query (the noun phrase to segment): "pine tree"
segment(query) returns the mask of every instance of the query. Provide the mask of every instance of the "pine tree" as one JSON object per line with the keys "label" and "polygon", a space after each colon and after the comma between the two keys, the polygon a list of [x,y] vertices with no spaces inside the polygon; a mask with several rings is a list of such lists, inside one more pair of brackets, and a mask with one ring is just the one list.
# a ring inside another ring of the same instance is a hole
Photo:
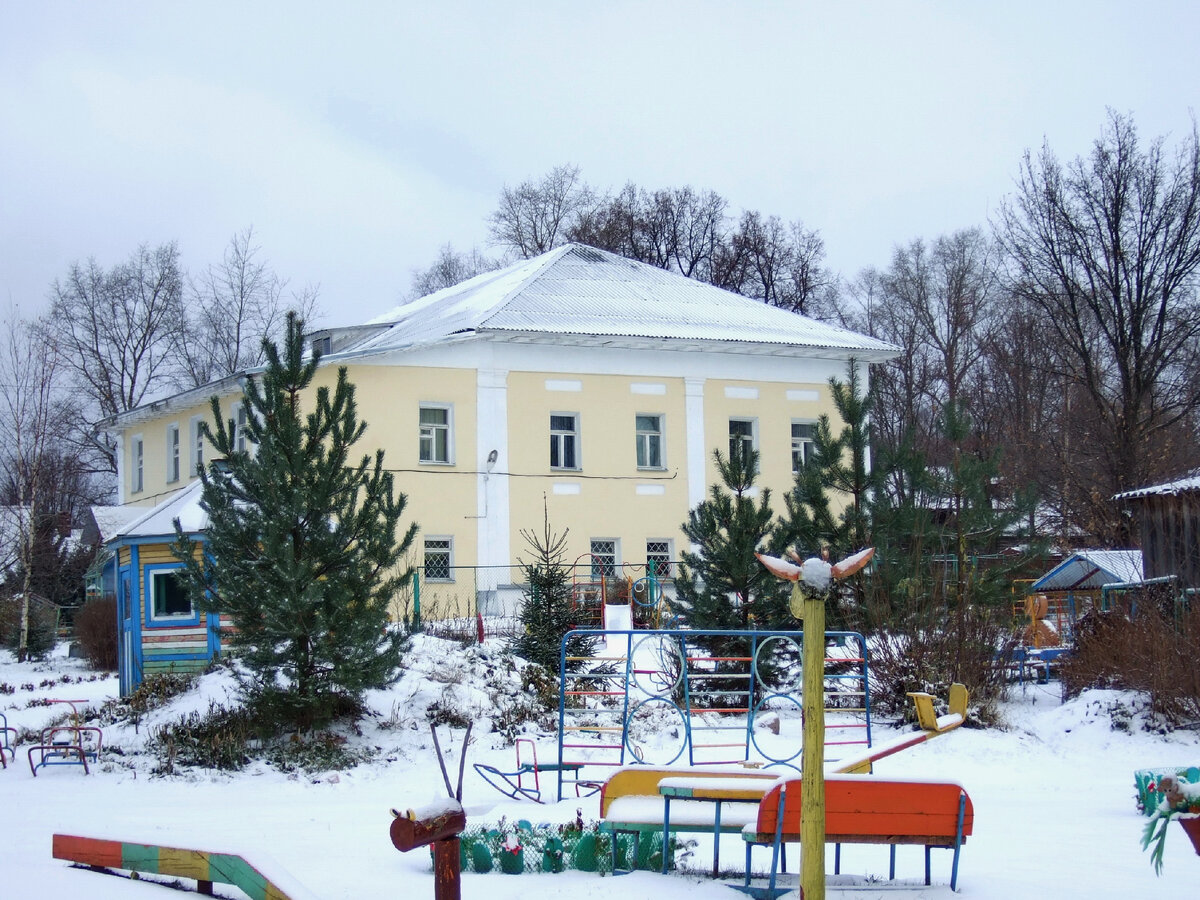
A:
{"label": "pine tree", "polygon": [[[793,489],[784,497],[785,511],[772,543],[772,549],[776,554],[792,548],[802,555],[816,555],[827,550],[833,560],[841,558],[869,546],[872,541],[872,502],[877,493],[880,475],[869,468],[870,436],[870,416],[875,397],[872,391],[864,390],[858,364],[852,359],[848,362],[846,382],[830,379],[831,396],[843,426],[835,437],[828,416],[821,416],[814,433],[814,451],[811,458],[796,474]],[[854,575],[848,586],[851,595],[827,606],[827,623],[831,630],[860,626],[865,617],[868,577],[865,571]],[[833,512],[832,498],[839,498],[844,504],[839,514]]]}
{"label": "pine tree", "polygon": [[[578,624],[571,606],[572,593],[570,572],[564,563],[568,533],[555,534],[551,528],[547,511],[541,534],[524,529],[520,532],[531,550],[530,558],[521,560],[522,575],[530,587],[521,611],[522,633],[510,643],[510,649],[517,656],[543,666],[552,672],[558,672],[563,637],[571,633]],[[567,657],[582,657],[592,655],[595,640],[576,634],[567,639]]]}
{"label": "pine tree", "polygon": [[226,637],[251,674],[242,682],[248,701],[286,721],[306,728],[355,707],[364,691],[392,682],[403,652],[403,635],[390,626],[390,604],[407,576],[399,564],[417,532],[415,523],[397,536],[407,497],[395,493],[392,475],[384,469],[383,450],[354,462],[350,454],[367,427],[358,417],[354,390],[344,367],[338,369],[335,387],[310,390],[319,361],[317,353],[305,362],[302,322],[291,313],[282,350],[265,340],[266,371],[245,380],[242,399],[248,414],[243,426],[223,422],[217,397],[212,399],[213,424],[203,426],[204,437],[214,446],[216,459],[202,472],[202,504],[210,519],[201,543],[189,540],[178,527],[174,550],[186,565],[186,578],[195,603],[203,610],[229,617],[233,627]]}
{"label": "pine tree", "polygon": [[682,551],[675,596],[670,605],[682,624],[694,629],[732,629],[789,627],[793,624],[777,582],[756,559],[753,553],[765,549],[765,540],[772,534],[774,514],[770,504],[770,489],[763,488],[756,502],[752,491],[758,470],[758,452],[734,453],[727,460],[717,449],[714,456],[722,483],[710,486],[710,497],[693,508],[681,529],[698,552]]}

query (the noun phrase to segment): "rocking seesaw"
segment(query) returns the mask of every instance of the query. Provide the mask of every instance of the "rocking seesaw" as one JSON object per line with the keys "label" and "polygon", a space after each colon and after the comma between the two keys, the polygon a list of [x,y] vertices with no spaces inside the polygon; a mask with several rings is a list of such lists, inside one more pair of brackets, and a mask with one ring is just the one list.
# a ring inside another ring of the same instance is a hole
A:
{"label": "rocking seesaw", "polygon": [[[584,762],[566,762],[538,764],[535,741],[525,738],[516,740],[516,768],[511,771],[502,771],[496,767],[480,763],[472,764],[475,771],[491,786],[511,799],[526,798],[538,803],[543,803],[540,785],[540,772],[552,773],[563,771],[577,773],[584,766]],[[522,761],[521,744],[529,744],[531,761]],[[593,788],[592,793],[599,789],[599,785],[576,781],[576,792],[578,797],[580,785]]]}

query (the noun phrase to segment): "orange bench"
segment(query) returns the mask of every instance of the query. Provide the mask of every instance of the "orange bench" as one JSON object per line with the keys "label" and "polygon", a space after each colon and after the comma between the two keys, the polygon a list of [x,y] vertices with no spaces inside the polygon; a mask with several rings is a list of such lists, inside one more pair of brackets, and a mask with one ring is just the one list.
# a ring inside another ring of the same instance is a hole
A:
{"label": "orange bench", "polygon": [[[838,844],[838,864],[841,843],[874,843],[891,845],[889,878],[895,878],[895,849],[900,843],[925,846],[925,885],[930,884],[930,850],[935,847],[954,849],[950,887],[955,891],[960,847],[973,830],[973,805],[963,787],[953,782],[913,779],[893,780],[861,775],[829,775],[825,779],[826,843]],[[781,779],[759,802],[757,819],[743,828],[743,838],[746,843],[746,865],[745,888],[750,893],[751,848],[764,845],[773,847],[768,896],[774,896],[777,873],[783,844],[800,842],[801,778]]]}

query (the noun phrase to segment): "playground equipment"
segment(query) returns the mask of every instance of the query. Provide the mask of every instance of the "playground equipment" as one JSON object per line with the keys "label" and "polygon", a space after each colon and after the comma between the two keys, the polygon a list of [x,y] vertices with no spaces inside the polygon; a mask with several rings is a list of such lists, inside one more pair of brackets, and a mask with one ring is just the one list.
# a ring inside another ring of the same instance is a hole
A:
{"label": "playground equipment", "polygon": [[4,754],[9,754],[9,758],[15,761],[15,752],[9,739],[9,733],[11,732],[13,741],[17,740],[17,733],[16,729],[9,727],[6,716],[0,712],[0,747],[0,768],[7,768],[7,761]]}
{"label": "playground equipment", "polygon": [[392,809],[393,820],[389,832],[393,844],[400,852],[407,852],[422,846],[433,845],[435,900],[459,900],[461,895],[460,858],[460,834],[466,827],[465,812],[457,800],[451,799],[417,810],[409,810],[403,815]]}
{"label": "playground equipment", "polygon": [[[794,664],[803,651],[803,633],[791,631],[647,630],[584,630],[570,633],[594,636],[615,655],[567,658],[565,638],[560,653],[559,760],[574,758],[590,765],[616,767],[630,762],[668,764],[683,760],[689,765],[729,764],[750,760],[753,755],[764,764],[794,767],[802,748],[801,741],[769,741],[756,724],[767,714],[780,729],[800,718],[798,694],[801,683]],[[830,746],[849,747],[871,745],[871,712],[868,691],[868,661],[865,637],[856,632],[829,632],[822,652],[825,707],[830,717]],[[638,742],[642,722],[651,722],[660,734],[665,723],[676,724],[676,743],[662,751],[648,751]],[[579,770],[559,770],[558,800],[564,797],[563,788]],[[706,648],[716,645],[728,651],[718,654]]]}
{"label": "playground equipment", "polygon": [[115,869],[196,880],[198,894],[213,896],[213,883],[227,884],[238,888],[253,900],[314,900],[311,894],[295,884],[269,878],[260,870],[238,855],[54,833],[52,841],[53,858],[105,870]]}
{"label": "playground equipment", "polygon": [[[97,761],[102,748],[103,734],[99,727],[82,725],[77,704],[84,704],[85,700],[72,700],[50,699],[49,703],[61,703],[71,706],[70,723],[49,726],[41,730],[38,743],[28,749],[29,765],[35,778],[39,769],[47,766],[70,765],[81,765],[85,774],[89,774],[88,760]],[[34,754],[38,754],[38,763],[34,762]]]}
{"label": "playground equipment", "polygon": [[[495,767],[481,763],[473,764],[473,768],[486,782],[506,796],[513,799],[526,798],[539,803],[543,802],[539,776],[543,773],[569,772],[574,775],[573,783],[576,787],[576,796],[581,796],[580,787],[589,787],[593,793],[599,786],[579,779],[578,773],[584,762],[566,762],[539,764],[537,758],[536,743],[530,738],[519,738],[515,743],[516,767],[513,771],[504,772]],[[522,745],[528,745],[523,762]]]}

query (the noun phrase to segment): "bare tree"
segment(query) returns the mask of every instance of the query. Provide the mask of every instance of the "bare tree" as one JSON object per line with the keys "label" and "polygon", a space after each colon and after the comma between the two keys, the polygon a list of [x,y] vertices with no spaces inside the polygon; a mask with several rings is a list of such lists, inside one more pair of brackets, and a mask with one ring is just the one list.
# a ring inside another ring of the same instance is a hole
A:
{"label": "bare tree", "polygon": [[1173,430],[1188,427],[1200,406],[1195,374],[1200,346],[1200,300],[1197,296],[1197,271],[1200,266],[1200,140],[1195,126],[1173,153],[1166,151],[1162,137],[1143,146],[1132,119],[1110,111],[1108,122],[1088,157],[1062,164],[1047,145],[1036,155],[1026,153],[1015,195],[1001,207],[997,230],[1010,260],[1010,289],[1043,316],[1054,333],[1059,372],[1069,396],[1080,393],[1096,423],[1094,443],[1085,449],[1099,455],[1089,463],[1093,500],[1091,516],[1104,538],[1117,544],[1128,540],[1127,525],[1108,500],[1115,493],[1167,475]]}
{"label": "bare tree", "polygon": [[175,373],[173,352],[185,321],[182,297],[182,282],[176,245],[172,242],[152,249],[143,244],[126,261],[106,271],[93,258],[84,265],[72,263],[64,280],[55,282],[51,289],[52,309],[39,325],[44,340],[59,347],[59,360],[89,402],[83,411],[86,440],[90,440],[112,474],[116,472],[115,447],[93,429],[98,420],[138,407],[151,392],[170,384]]}
{"label": "bare tree", "polygon": [[304,319],[312,319],[316,305],[317,290],[309,286],[285,300],[283,293],[287,285],[261,257],[261,248],[255,243],[253,228],[249,227],[232,237],[220,263],[209,266],[202,276],[191,284],[188,318],[178,333],[175,351],[178,360],[177,384],[184,389],[203,385],[264,363],[262,338],[276,339],[283,327],[287,311],[294,310]]}
{"label": "bare tree", "polygon": [[485,256],[475,246],[466,252],[456,252],[450,243],[441,246],[437,257],[431,266],[426,269],[413,272],[408,299],[415,299],[458,284],[480,274],[499,268],[506,263],[503,258],[495,259]]}
{"label": "bare tree", "polygon": [[39,533],[58,510],[51,505],[54,498],[46,489],[59,442],[69,424],[63,419],[63,407],[57,402],[60,386],[57,382],[61,360],[58,343],[21,320],[15,309],[9,311],[7,325],[8,333],[0,354],[0,380],[6,388],[0,392],[0,414],[3,420],[7,451],[0,459],[6,483],[14,488],[8,507],[18,546],[12,554],[17,564],[21,598],[17,651],[19,662],[27,659],[29,646],[30,605]]}
{"label": "bare tree", "polygon": [[568,227],[578,213],[592,202],[590,189],[581,182],[578,166],[564,165],[555,168],[538,182],[526,180],[515,188],[503,187],[499,207],[489,218],[492,235],[496,243],[516,253],[523,258],[530,258],[550,250],[564,242]]}

